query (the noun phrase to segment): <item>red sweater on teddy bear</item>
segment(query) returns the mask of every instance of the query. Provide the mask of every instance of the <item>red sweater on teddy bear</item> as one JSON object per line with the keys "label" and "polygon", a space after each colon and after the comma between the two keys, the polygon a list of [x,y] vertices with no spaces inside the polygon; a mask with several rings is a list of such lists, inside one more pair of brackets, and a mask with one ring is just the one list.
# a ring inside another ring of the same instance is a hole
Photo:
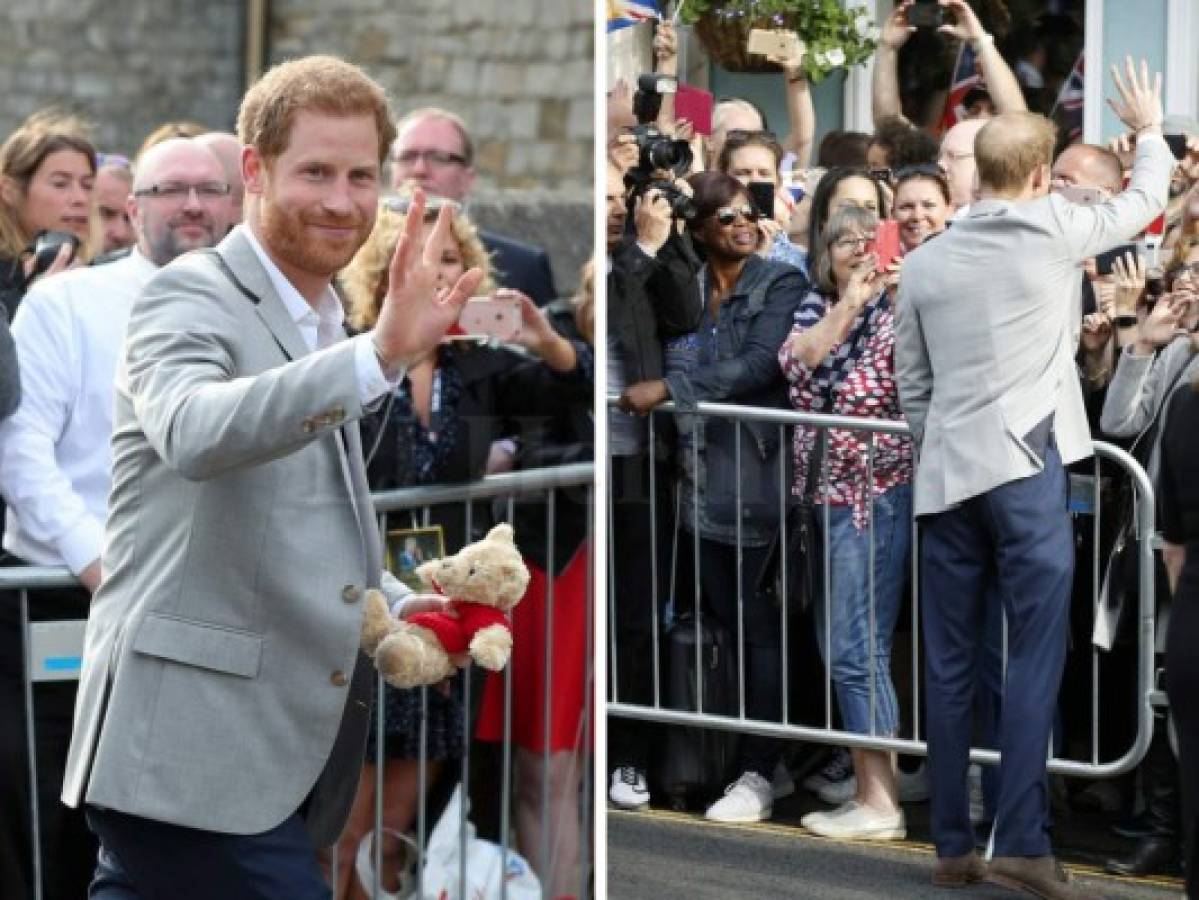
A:
{"label": "red sweater on teddy bear", "polygon": [[454,654],[466,652],[472,639],[477,632],[491,625],[501,625],[507,630],[511,629],[506,615],[493,607],[469,601],[452,600],[450,606],[457,614],[457,619],[442,612],[425,612],[408,617],[405,621],[432,630],[447,653]]}

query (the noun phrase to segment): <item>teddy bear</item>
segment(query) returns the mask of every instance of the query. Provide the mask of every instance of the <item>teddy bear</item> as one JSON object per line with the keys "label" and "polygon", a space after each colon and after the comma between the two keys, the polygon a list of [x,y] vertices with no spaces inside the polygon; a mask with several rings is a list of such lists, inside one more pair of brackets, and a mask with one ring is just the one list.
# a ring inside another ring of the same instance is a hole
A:
{"label": "teddy bear", "polygon": [[387,682],[400,689],[437,683],[456,672],[450,656],[467,652],[478,665],[495,672],[505,666],[511,653],[512,637],[506,614],[522,599],[529,581],[529,572],[515,544],[511,525],[501,523],[490,530],[484,539],[463,547],[457,554],[419,565],[415,572],[434,592],[449,598],[452,611],[421,612],[402,620],[391,615],[384,594],[376,590],[367,591],[361,644]]}

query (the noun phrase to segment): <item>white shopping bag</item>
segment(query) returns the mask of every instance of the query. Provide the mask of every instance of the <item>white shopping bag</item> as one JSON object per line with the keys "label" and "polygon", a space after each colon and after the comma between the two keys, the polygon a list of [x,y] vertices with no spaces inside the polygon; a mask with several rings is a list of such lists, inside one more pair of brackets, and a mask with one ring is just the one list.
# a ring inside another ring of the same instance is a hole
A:
{"label": "white shopping bag", "polygon": [[505,859],[500,846],[476,837],[476,829],[472,823],[466,822],[466,890],[460,887],[460,822],[464,813],[460,785],[455,791],[431,834],[426,851],[423,875],[423,900],[500,900],[505,880],[508,900],[542,900],[539,881],[526,860],[510,848]]}

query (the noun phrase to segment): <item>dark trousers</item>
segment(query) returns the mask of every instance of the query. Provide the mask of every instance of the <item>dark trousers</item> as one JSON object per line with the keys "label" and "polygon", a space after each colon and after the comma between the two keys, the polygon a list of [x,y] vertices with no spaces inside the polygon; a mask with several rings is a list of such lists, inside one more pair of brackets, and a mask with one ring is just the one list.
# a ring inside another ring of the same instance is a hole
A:
{"label": "dark trousers", "polygon": [[[65,763],[70,739],[77,684],[70,681],[36,684],[33,688],[34,727],[43,888],[45,900],[76,900],[84,896],[95,865],[97,845],[80,810],[73,810],[60,803]],[[24,653],[19,592],[0,592],[0,896],[7,900],[31,900],[35,896],[27,729],[23,683]],[[83,589],[29,591],[29,608],[32,621],[86,618],[90,595]],[[24,564],[9,554],[0,554],[0,566],[12,566]]]}
{"label": "dark trousers", "polygon": [[182,827],[88,806],[87,820],[101,841],[99,860],[88,897],[94,900],[310,900],[325,900],[332,895],[320,870],[312,844],[298,812],[270,831],[253,835],[230,835]]}
{"label": "dark trousers", "polygon": [[[780,723],[787,721],[782,705],[781,615],[773,595],[759,590],[758,585],[769,547],[747,547],[742,550],[740,589],[742,608],[738,610],[738,563],[736,546],[700,538],[698,543],[701,610],[706,622],[717,624],[728,634],[737,664],[743,673],[745,713],[748,718]],[[734,778],[747,771],[757,772],[769,782],[786,746],[782,739],[746,734],[739,743],[738,763],[729,777]],[[696,539],[693,533],[683,530],[680,534],[675,598],[675,614],[692,611],[695,599]],[[744,648],[744,655],[737,654],[739,622]]]}
{"label": "dark trousers", "polygon": [[990,490],[948,511],[921,518],[921,562],[932,832],[938,856],[957,856],[971,851],[975,844],[969,819],[967,773],[974,693],[988,596],[998,596],[1006,611],[1008,627],[1008,655],[998,742],[1002,757],[993,849],[995,856],[1042,856],[1051,852],[1047,828],[1049,804],[1046,762],[1065,657],[1073,565],[1072,531],[1066,504],[1066,480],[1057,449],[1050,443],[1043,472]]}
{"label": "dark trousers", "polygon": [[[612,497],[610,512],[609,625],[616,637],[615,668],[618,701],[642,705],[653,704],[654,621],[661,637],[661,606],[669,588],[669,567],[663,566],[665,537],[672,534],[674,513],[670,479],[661,463],[651,488],[650,463],[647,455],[611,458],[610,492]],[[608,722],[610,767],[629,765],[648,769],[653,724],[613,716]],[[658,602],[654,598],[654,566],[657,570]]]}
{"label": "dark trousers", "polygon": [[1173,600],[1166,654],[1166,687],[1178,740],[1178,763],[1182,792],[1183,855],[1187,878],[1187,898],[1199,900],[1199,708],[1194,700],[1199,693],[1199,654],[1194,650],[1199,641],[1199,540],[1192,540],[1186,544],[1186,562],[1178,588]]}

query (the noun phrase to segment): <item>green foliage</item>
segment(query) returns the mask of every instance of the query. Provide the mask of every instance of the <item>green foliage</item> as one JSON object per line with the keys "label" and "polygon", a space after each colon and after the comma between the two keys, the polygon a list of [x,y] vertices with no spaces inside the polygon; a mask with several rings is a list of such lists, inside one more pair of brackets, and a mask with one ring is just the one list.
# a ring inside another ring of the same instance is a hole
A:
{"label": "green foliage", "polygon": [[685,0],[680,19],[687,24],[694,24],[702,18],[742,28],[745,33],[754,28],[785,29],[796,32],[807,46],[803,67],[809,80],[815,83],[836,69],[859,64],[871,57],[877,44],[878,30],[870,13],[863,7],[842,8],[840,0]]}

